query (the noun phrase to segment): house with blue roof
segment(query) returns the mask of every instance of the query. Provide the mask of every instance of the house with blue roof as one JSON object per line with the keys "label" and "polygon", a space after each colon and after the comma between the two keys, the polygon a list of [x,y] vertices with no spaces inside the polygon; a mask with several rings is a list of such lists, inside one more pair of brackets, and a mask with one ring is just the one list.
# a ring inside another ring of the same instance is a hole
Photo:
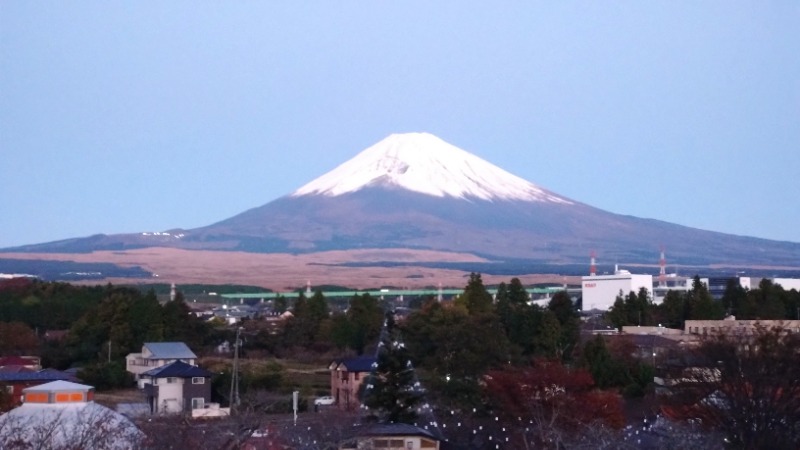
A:
{"label": "house with blue roof", "polygon": [[367,356],[358,357],[334,361],[328,366],[331,374],[331,394],[337,407],[344,410],[355,410],[361,406],[358,396],[359,390],[366,377],[373,371],[377,364],[376,358]]}
{"label": "house with blue roof", "polygon": [[27,388],[55,381],[68,381],[72,382],[77,381],[75,377],[67,373],[53,369],[49,369],[33,370],[22,367],[6,367],[0,370],[0,389],[3,389],[11,395],[11,405],[16,405],[21,404],[23,396],[23,391]]}
{"label": "house with blue roof", "polygon": [[182,413],[206,409],[211,402],[211,372],[202,368],[180,361],[175,361],[166,365],[152,369],[141,374],[140,379],[144,386],[143,390],[152,414],[165,414]]}
{"label": "house with blue roof", "polygon": [[126,356],[126,370],[134,375],[140,389],[145,387],[141,381],[141,374],[148,371],[168,364],[176,361],[180,361],[193,366],[196,365],[197,357],[184,342],[150,342],[144,344],[140,353],[132,353]]}

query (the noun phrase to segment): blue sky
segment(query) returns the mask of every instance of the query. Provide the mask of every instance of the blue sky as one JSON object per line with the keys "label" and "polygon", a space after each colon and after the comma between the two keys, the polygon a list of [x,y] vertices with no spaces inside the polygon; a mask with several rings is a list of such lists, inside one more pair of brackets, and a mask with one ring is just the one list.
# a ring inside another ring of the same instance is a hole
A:
{"label": "blue sky", "polygon": [[154,231],[208,225],[289,193],[393,132],[427,131],[547,189],[606,210],[722,232],[800,242],[800,2],[779,2],[508,2],[498,5],[481,2],[52,2],[6,2],[0,2],[0,192],[0,248],[103,233]]}

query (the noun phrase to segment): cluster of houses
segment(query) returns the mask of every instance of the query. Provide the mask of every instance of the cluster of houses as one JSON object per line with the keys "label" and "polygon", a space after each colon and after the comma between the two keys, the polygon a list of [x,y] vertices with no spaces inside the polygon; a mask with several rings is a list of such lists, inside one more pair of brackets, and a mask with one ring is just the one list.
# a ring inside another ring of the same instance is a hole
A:
{"label": "cluster of houses", "polygon": [[[183,342],[152,342],[143,344],[141,352],[129,354],[126,358],[126,370],[132,374],[145,401],[137,408],[124,404],[113,410],[96,403],[94,387],[78,383],[74,373],[41,368],[39,359],[35,357],[0,357],[0,385],[10,393],[15,408],[0,416],[0,448],[12,439],[41,442],[42,436],[47,435],[47,445],[54,447],[74,444],[74,437],[91,435],[90,430],[113,429],[113,443],[102,448],[131,448],[144,437],[131,420],[132,415],[145,414],[160,415],[181,414],[195,418],[223,417],[230,414],[230,409],[211,402],[211,372],[196,365],[198,356]],[[405,450],[445,448],[441,439],[426,429],[405,424],[373,424],[359,429],[354,437],[341,442],[340,449],[373,448]],[[374,367],[376,360],[372,357],[359,357],[335,361],[330,364],[332,408],[353,412],[359,409],[358,392],[362,384]],[[259,436],[254,435],[248,441],[253,448],[259,448]],[[82,443],[91,447],[101,447],[95,443]]]}
{"label": "cluster of houses", "polygon": [[[144,343],[141,353],[129,354],[126,360],[127,370],[134,376],[145,399],[145,408],[132,408],[121,405],[116,412],[95,402],[94,387],[77,383],[76,373],[41,368],[39,357],[0,357],[0,387],[6,391],[12,409],[0,417],[0,446],[13,439],[40,444],[54,448],[77,445],[81,448],[89,448],[96,445],[86,442],[75,444],[77,436],[87,436],[92,429],[96,430],[113,425],[113,433],[102,433],[108,437],[113,435],[115,444],[108,448],[130,448],[142,435],[128,416],[134,413],[167,414],[188,414],[194,417],[217,417],[229,415],[229,410],[211,402],[211,372],[196,366],[197,356],[182,342]],[[92,433],[97,437],[100,433]]]}

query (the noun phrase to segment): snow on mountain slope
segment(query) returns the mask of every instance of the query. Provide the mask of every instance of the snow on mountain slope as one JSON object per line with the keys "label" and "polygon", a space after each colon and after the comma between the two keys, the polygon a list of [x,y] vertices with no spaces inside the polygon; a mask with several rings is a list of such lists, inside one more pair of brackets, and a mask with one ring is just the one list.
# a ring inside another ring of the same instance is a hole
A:
{"label": "snow on mountain slope", "polygon": [[393,134],[363,151],[348,161],[297,190],[291,196],[317,195],[334,196],[355,192],[367,187],[377,186],[399,188],[438,197],[450,197],[468,199],[533,201],[572,204],[570,200],[560,197],[479,158],[428,133]]}

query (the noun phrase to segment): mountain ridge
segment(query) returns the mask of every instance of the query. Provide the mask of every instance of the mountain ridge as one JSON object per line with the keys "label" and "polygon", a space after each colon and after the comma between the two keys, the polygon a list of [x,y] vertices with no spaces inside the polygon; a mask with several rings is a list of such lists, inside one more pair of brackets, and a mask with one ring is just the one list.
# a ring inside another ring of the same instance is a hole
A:
{"label": "mountain ridge", "polygon": [[519,259],[557,263],[584,262],[592,250],[602,258],[625,263],[645,263],[657,261],[658,248],[667,247],[671,260],[687,264],[775,265],[800,266],[800,244],[700,230],[657,220],[612,213],[561,196],[511,174],[428,133],[409,133],[390,136],[292,193],[207,226],[190,229],[175,228],[166,232],[91,236],[1,250],[23,252],[89,252],[97,250],[126,250],[153,247],[262,253],[310,253],[322,251],[361,249],[407,249],[465,252],[492,260]]}

